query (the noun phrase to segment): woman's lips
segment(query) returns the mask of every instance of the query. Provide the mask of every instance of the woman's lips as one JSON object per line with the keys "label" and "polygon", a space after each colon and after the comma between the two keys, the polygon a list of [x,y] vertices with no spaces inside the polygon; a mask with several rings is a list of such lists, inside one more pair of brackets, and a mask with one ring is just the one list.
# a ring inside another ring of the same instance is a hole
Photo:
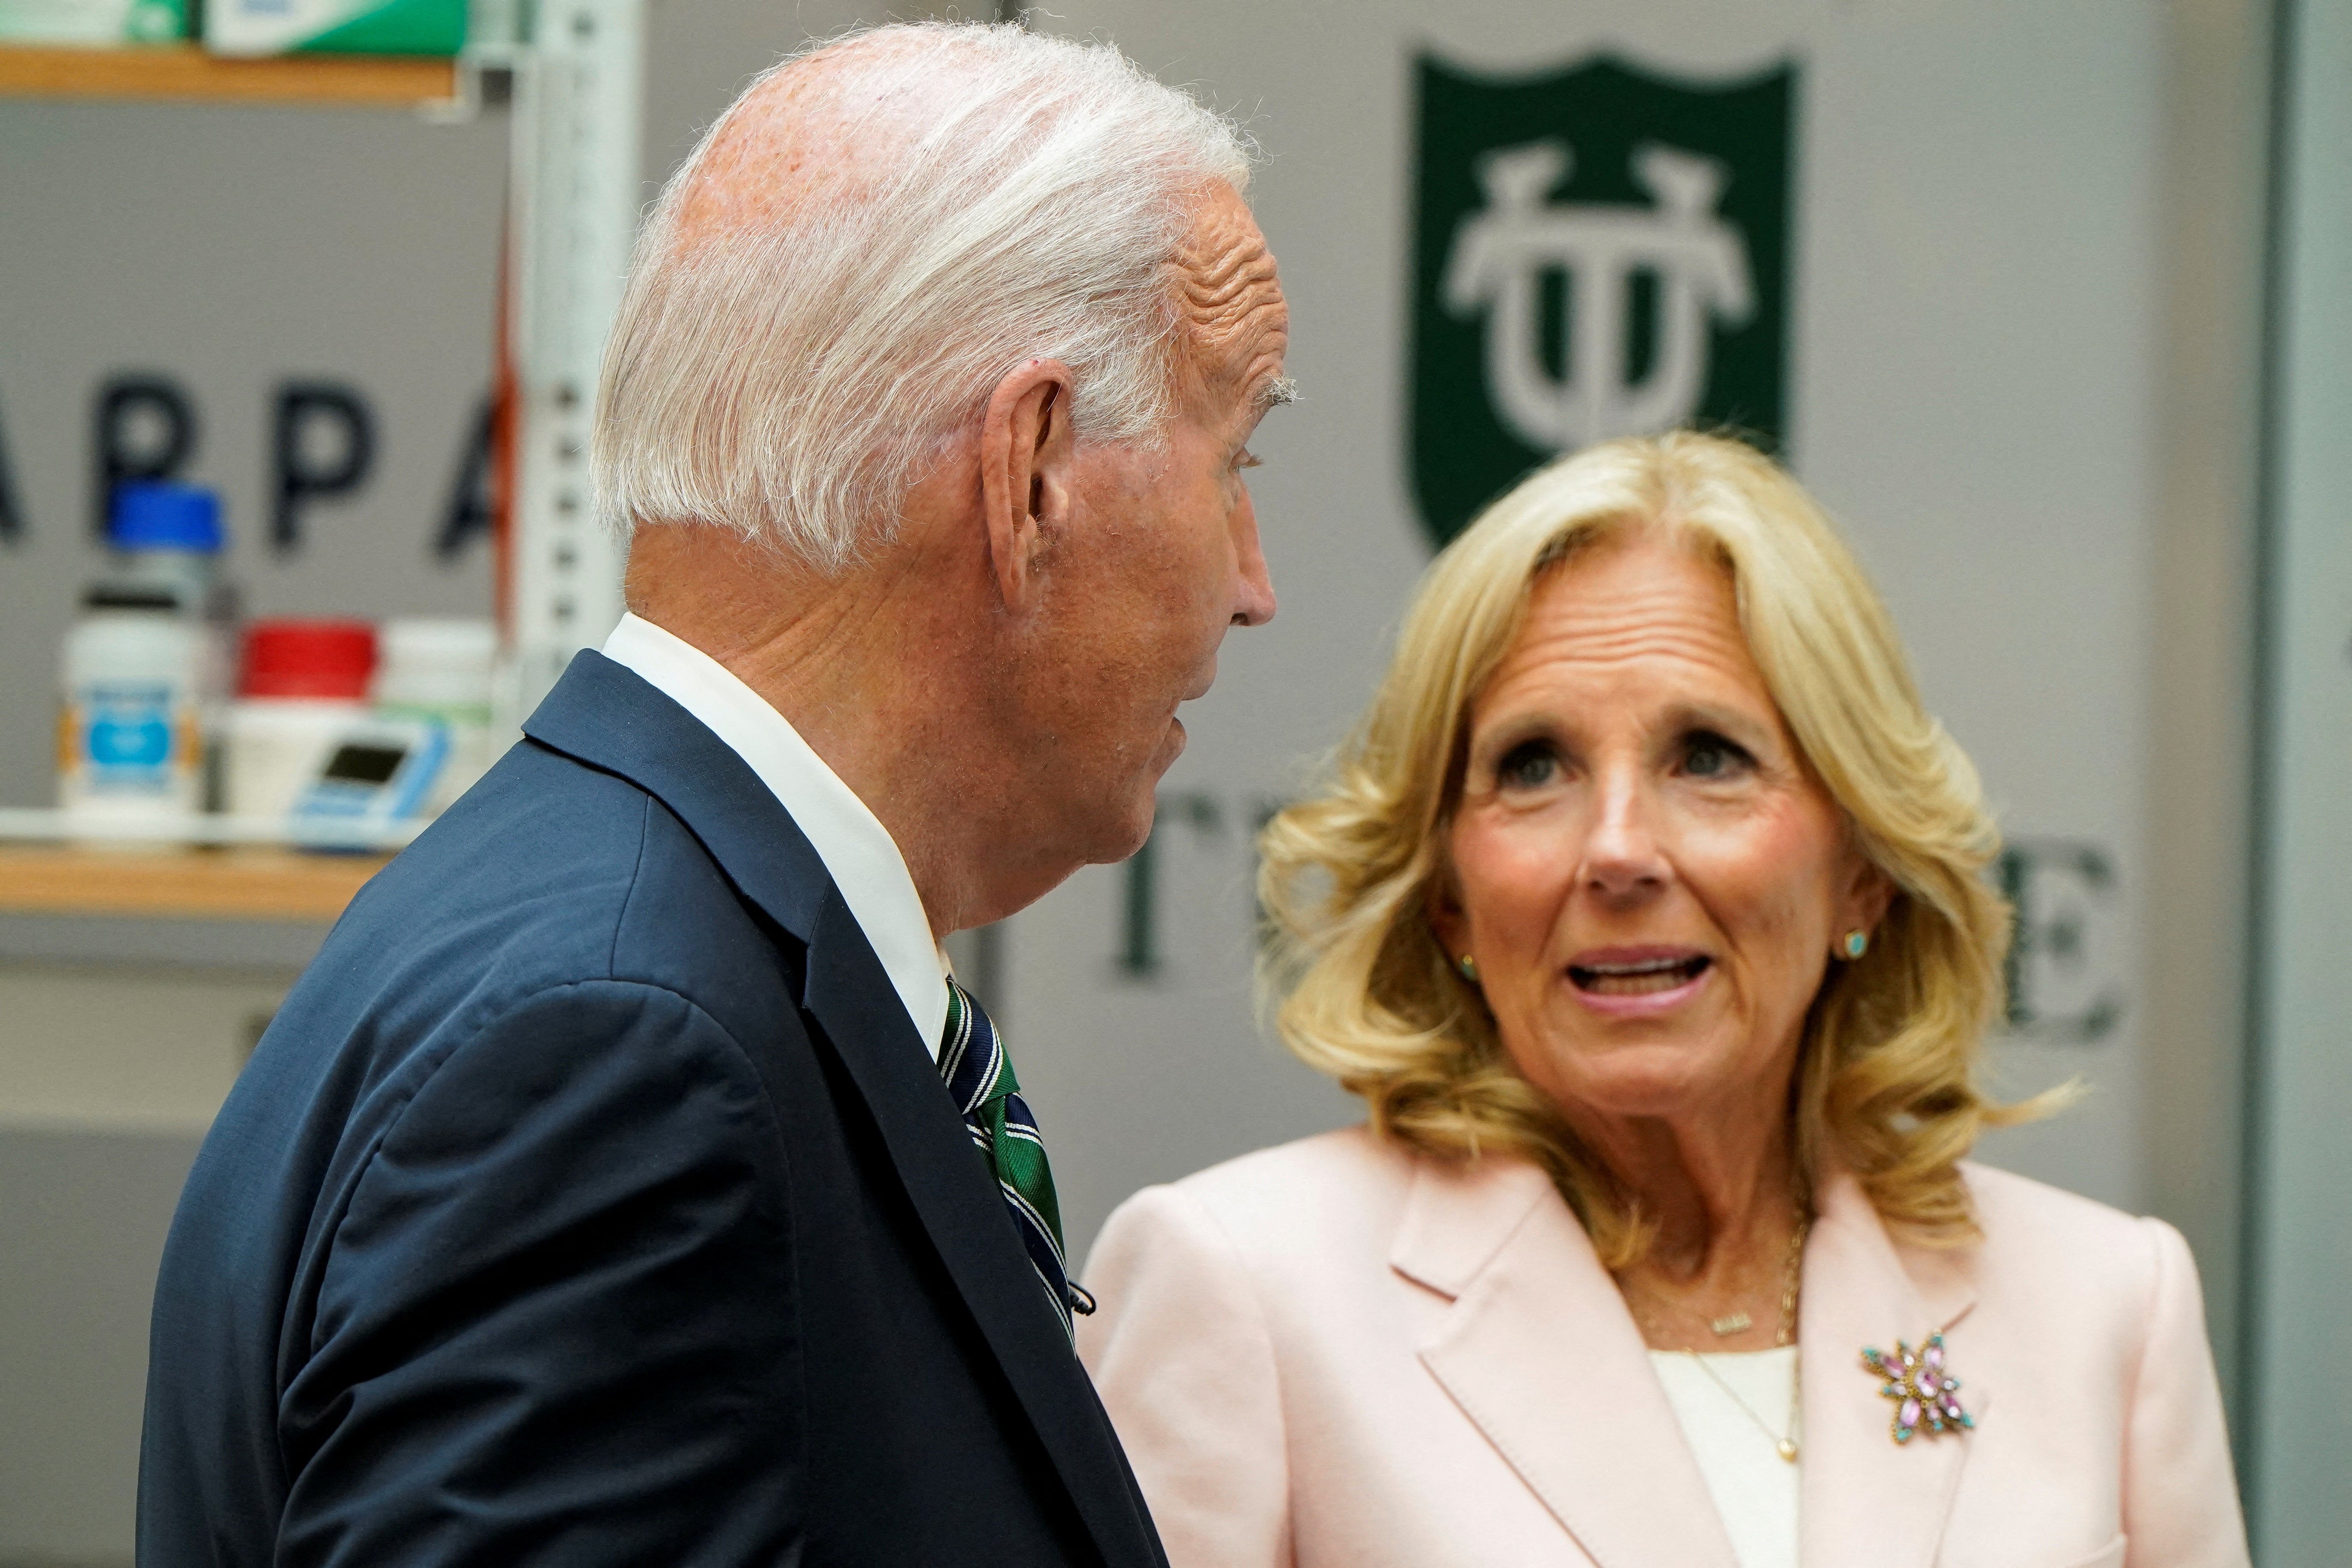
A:
{"label": "woman's lips", "polygon": [[1614,1014],[1643,1015],[1667,1011],[1686,1000],[1701,987],[1715,965],[1709,955],[1685,948],[1600,949],[1579,953],[1568,967],[1568,976],[1580,999],[1596,1010]]}

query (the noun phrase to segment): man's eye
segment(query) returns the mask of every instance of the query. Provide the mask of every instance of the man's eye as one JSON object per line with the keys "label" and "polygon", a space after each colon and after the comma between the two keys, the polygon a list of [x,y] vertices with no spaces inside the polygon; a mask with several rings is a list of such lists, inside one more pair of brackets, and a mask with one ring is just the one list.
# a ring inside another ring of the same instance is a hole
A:
{"label": "man's eye", "polygon": [[1753,758],[1745,749],[1717,734],[1700,731],[1688,739],[1685,747],[1684,771],[1696,778],[1716,779],[1730,776],[1753,766]]}
{"label": "man's eye", "polygon": [[1496,766],[1496,787],[1503,789],[1524,789],[1538,787],[1552,781],[1558,773],[1557,754],[1548,742],[1530,741],[1518,744],[1506,753]]}
{"label": "man's eye", "polygon": [[1236,456],[1234,461],[1234,467],[1237,469],[1254,468],[1262,465],[1262,459],[1244,447]]}

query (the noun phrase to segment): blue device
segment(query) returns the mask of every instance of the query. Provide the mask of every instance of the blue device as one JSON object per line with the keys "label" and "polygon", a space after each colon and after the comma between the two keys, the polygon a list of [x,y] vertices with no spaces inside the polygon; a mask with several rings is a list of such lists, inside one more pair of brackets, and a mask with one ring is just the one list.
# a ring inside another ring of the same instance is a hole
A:
{"label": "blue device", "polygon": [[294,842],[310,848],[355,850],[378,847],[394,828],[417,816],[450,751],[446,727],[423,721],[383,721],[354,727],[336,742],[318,776],[299,797],[290,818]]}

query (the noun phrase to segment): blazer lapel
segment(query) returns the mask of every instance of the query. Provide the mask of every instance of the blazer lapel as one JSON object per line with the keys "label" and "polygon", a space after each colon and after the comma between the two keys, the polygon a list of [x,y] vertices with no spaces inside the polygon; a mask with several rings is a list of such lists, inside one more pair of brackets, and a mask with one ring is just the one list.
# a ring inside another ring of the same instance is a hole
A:
{"label": "blazer lapel", "polygon": [[1733,1550],[1636,1328],[1583,1229],[1541,1170],[1525,1162],[1488,1159],[1460,1169],[1422,1161],[1390,1260],[1394,1269],[1453,1300],[1435,1331],[1419,1349],[1420,1359],[1591,1558],[1604,1568],[1737,1568]]}
{"label": "blazer lapel", "polygon": [[974,1156],[971,1140],[887,977],[837,889],[830,889],[810,948],[805,1004],[823,1027],[876,1119],[909,1199],[1108,1563],[1164,1563],[1155,1531],[1147,1521],[1106,1414],[1042,1288],[994,1184]]}
{"label": "blazer lapel", "polygon": [[[1973,1290],[1958,1256],[1896,1248],[1857,1182],[1840,1173],[1822,1187],[1820,1214],[1806,1248],[1800,1331],[1802,1418],[1801,1563],[1810,1568],[1931,1568],[1975,1435],[1969,1432],[1932,1436],[1923,1429],[1899,1447],[1891,1436],[1894,1406],[1861,1359],[1865,1347],[1892,1352],[1898,1339],[1916,1349],[1929,1333],[1952,1328],[1974,1304]],[[1956,1355],[1964,1405],[1977,1422],[1985,1420],[1990,1392],[1970,1375],[1964,1352]]]}
{"label": "blazer lapel", "polygon": [[534,741],[630,780],[657,796],[688,826],[745,897],[808,948],[803,1003],[866,1103],[910,1202],[1108,1563],[1165,1563],[1103,1408],[1044,1295],[1006,1210],[895,990],[822,861],[780,804],[732,749],[638,676],[593,652],[581,653],[524,730]]}

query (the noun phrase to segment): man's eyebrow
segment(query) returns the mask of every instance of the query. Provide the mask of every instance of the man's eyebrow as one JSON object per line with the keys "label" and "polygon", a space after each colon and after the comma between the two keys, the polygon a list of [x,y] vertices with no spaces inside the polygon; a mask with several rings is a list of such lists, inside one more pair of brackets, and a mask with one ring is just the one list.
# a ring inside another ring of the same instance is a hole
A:
{"label": "man's eyebrow", "polygon": [[1259,384],[1255,395],[1255,405],[1261,414],[1273,408],[1299,402],[1301,397],[1296,380],[1286,375],[1268,377]]}

